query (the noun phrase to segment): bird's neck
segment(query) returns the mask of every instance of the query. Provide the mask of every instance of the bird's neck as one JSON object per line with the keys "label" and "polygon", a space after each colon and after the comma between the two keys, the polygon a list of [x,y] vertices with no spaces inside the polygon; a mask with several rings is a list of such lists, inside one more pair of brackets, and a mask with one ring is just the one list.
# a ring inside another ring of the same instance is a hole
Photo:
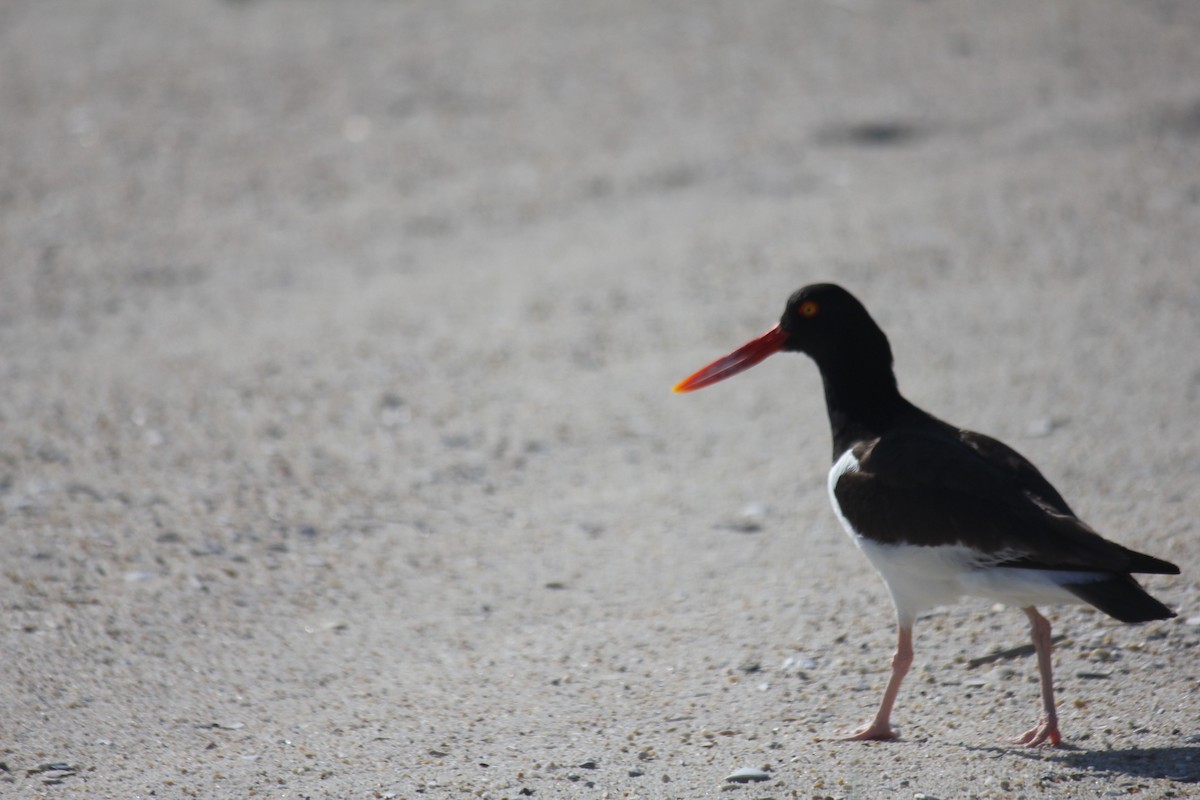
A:
{"label": "bird's neck", "polygon": [[911,406],[900,394],[890,362],[890,354],[886,360],[871,360],[839,359],[832,363],[819,363],[823,382],[834,447],[834,460],[857,442],[879,435]]}

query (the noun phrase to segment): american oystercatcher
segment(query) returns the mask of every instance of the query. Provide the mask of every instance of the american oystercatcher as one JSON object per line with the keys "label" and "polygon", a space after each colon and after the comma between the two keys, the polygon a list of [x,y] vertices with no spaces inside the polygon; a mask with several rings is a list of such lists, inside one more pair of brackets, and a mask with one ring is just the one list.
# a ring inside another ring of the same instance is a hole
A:
{"label": "american oystercatcher", "polygon": [[889,716],[913,657],[912,630],[917,613],[967,594],[1019,606],[1028,617],[1040,675],[1043,712],[1038,724],[1011,741],[1030,746],[1061,743],[1052,684],[1051,625],[1035,606],[1050,603],[1086,603],[1123,622],[1142,622],[1176,616],[1132,579],[1131,573],[1179,574],[1178,566],[1105,540],[1074,514],[1059,493],[1028,460],[998,440],[949,425],[911,404],[898,391],[889,341],[862,304],[845,289],[828,283],[805,286],[790,297],[778,326],[680,382],[673,390],[684,393],[721,381],[780,351],[803,351],[815,361],[822,376],[833,440],[833,463],[827,484],[835,513],[848,534],[885,580],[897,612],[898,639],[889,680],[874,720],[846,738],[857,740],[896,739]]}

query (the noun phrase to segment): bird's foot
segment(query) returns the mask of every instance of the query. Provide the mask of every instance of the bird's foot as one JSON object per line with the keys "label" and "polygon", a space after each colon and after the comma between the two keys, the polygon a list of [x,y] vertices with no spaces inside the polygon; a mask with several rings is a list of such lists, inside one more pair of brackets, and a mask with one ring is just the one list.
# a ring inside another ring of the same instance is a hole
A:
{"label": "bird's foot", "polygon": [[885,723],[873,722],[858,729],[849,735],[841,738],[840,741],[887,741],[899,738],[898,732]]}
{"label": "bird's foot", "polygon": [[1014,744],[1020,744],[1031,748],[1048,744],[1054,746],[1060,746],[1062,739],[1056,721],[1051,721],[1044,718],[1037,725],[1020,736],[1009,740]]}

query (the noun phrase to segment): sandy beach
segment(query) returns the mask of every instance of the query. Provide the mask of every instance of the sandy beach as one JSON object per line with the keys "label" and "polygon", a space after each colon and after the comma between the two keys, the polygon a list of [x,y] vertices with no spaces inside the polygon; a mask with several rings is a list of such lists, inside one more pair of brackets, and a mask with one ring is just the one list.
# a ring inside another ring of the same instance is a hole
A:
{"label": "sandy beach", "polygon": [[[1087,798],[1200,796],[1200,45],[1200,5],[1186,2],[577,2],[316,2],[312,0],[6,0],[0,17],[0,796],[18,798]],[[696,395],[672,395],[673,383],[774,324],[793,289],[832,280],[858,295],[891,338],[901,390],[940,418],[1004,439],[1035,462],[1085,520],[1110,539],[1179,564],[1183,574],[1142,580],[1178,617],[1126,626],[1084,606],[1049,607],[1064,747],[1027,750],[1004,742],[1038,719],[1038,675],[1032,656],[988,657],[1029,641],[1023,614],[974,599],[925,613],[916,624],[916,660],[897,707],[898,742],[838,742],[872,714],[888,675],[895,621],[885,586],[841,530],[825,493],[831,440],[818,371],[804,356],[783,356]],[[763,772],[763,782],[727,782],[741,767]]]}

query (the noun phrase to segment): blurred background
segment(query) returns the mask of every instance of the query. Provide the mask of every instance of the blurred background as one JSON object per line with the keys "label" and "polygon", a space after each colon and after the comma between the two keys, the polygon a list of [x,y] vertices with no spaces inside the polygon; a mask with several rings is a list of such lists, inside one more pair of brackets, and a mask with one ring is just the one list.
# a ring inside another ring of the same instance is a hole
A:
{"label": "blurred background", "polygon": [[[718,790],[722,774],[742,762],[775,764],[797,792],[840,777],[887,797],[921,775],[922,742],[988,736],[1008,710],[1033,711],[1037,688],[1010,676],[964,699],[960,661],[1025,638],[1019,615],[970,606],[935,614],[925,679],[971,710],[949,735],[937,722],[943,698],[902,700],[913,747],[880,779],[876,748],[855,766],[810,741],[866,715],[890,654],[891,611],[881,584],[839,533],[823,491],[830,444],[818,376],[807,360],[783,358],[693,398],[669,394],[675,381],[775,323],[788,293],[808,282],[836,280],[861,298],[891,337],[902,389],[935,414],[1010,441],[1039,464],[1083,516],[1112,538],[1181,563],[1185,576],[1152,587],[1183,614],[1156,637],[1063,610],[1079,657],[1140,658],[1128,707],[1074,708],[1065,725],[1120,748],[1135,733],[1156,748],[1138,780],[1195,775],[1181,717],[1194,678],[1197,495],[1200,303],[1200,7],[1190,2],[537,2],[504,3],[276,0],[0,2],[0,529],[6,554],[0,582],[0,758],[20,792],[200,791],[217,780],[230,791],[414,792],[448,786],[500,795],[583,786],[549,767],[600,758],[599,789],[628,791],[631,763],[691,797]],[[1102,785],[1121,765],[1063,761]],[[1065,668],[1067,697],[1099,691]],[[933,788],[960,797],[965,774]]]}

